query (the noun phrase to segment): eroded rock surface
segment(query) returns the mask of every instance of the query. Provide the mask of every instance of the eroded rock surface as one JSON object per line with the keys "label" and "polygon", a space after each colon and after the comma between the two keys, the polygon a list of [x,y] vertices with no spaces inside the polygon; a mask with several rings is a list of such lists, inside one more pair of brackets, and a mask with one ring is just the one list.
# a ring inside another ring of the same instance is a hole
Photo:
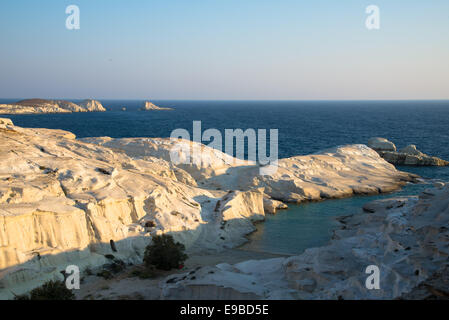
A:
{"label": "eroded rock surface", "polygon": [[[138,159],[144,159],[149,155],[163,159],[190,174],[199,186],[210,189],[229,190],[245,190],[263,188],[266,195],[270,198],[287,202],[300,202],[304,201],[346,197],[356,194],[373,194],[397,190],[406,183],[415,180],[416,176],[396,170],[394,166],[386,162],[374,151],[364,145],[352,145],[333,148],[314,155],[287,158],[278,160],[278,169],[272,175],[261,175],[260,166],[253,162],[234,158],[218,150],[194,142],[182,140],[173,140],[166,138],[135,138],[115,139],[107,137],[81,139],[81,140],[124,151],[128,156]],[[191,161],[186,161],[190,157]]]}

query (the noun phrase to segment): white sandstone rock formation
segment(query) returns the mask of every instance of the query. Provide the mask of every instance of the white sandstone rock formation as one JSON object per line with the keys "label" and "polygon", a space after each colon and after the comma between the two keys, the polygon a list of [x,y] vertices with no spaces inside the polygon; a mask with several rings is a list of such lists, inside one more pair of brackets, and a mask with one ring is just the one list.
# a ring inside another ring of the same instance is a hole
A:
{"label": "white sandstone rock formation", "polygon": [[436,157],[429,156],[419,151],[415,145],[409,145],[403,148],[396,152],[396,146],[391,142],[386,139],[382,138],[370,138],[368,145],[369,146],[378,152],[380,156],[390,163],[397,165],[424,166],[445,166],[449,165],[449,161],[446,161]]}
{"label": "white sandstone rock formation", "polygon": [[[204,267],[190,274],[181,274],[169,277],[161,283],[163,299],[325,299],[392,299],[406,296],[422,283],[437,276],[447,278],[443,271],[449,268],[449,188],[430,190],[417,197],[397,198],[375,201],[364,206],[364,212],[339,218],[342,227],[335,231],[333,239],[328,246],[307,249],[303,254],[294,257],[242,262],[236,265],[222,264],[215,267]],[[365,284],[368,276],[365,271],[369,265],[379,266],[380,274],[380,290],[368,290]]]}
{"label": "white sandstone rock formation", "polygon": [[[386,162],[373,150],[363,145],[343,146],[323,151],[318,154],[306,156],[298,156],[279,160],[277,172],[270,176],[263,176],[259,174],[259,166],[253,162],[237,159],[212,148],[193,142],[182,140],[173,140],[166,138],[136,138],[114,139],[106,137],[88,138],[81,140],[120,150],[132,158],[143,159],[149,155],[160,158],[173,163],[172,159],[186,159],[190,155],[199,154],[197,158],[192,157],[190,162],[175,165],[191,175],[201,187],[224,190],[246,190],[260,188],[264,188],[267,195],[271,198],[288,202],[297,202],[345,197],[356,194],[373,194],[392,191],[398,189],[408,181],[413,181],[413,175],[396,170],[394,166]],[[195,149],[203,151],[195,153]]]}
{"label": "white sandstone rock formation", "polygon": [[[279,171],[271,177],[259,175],[257,165],[243,160],[239,160],[211,148],[186,141],[182,143],[207,150],[200,163],[179,165],[171,162],[170,151],[174,142],[167,139],[124,139],[96,138],[77,140],[72,133],[60,130],[18,128],[6,119],[1,119],[0,135],[0,298],[8,298],[27,291],[50,279],[61,278],[61,273],[68,265],[75,264],[81,269],[103,265],[110,254],[128,263],[141,263],[145,246],[149,244],[153,235],[169,233],[184,244],[190,252],[214,251],[239,245],[246,241],[245,235],[255,230],[253,222],[265,219],[264,198],[298,201],[346,196],[356,193],[374,193],[396,189],[414,177],[399,171],[379,157],[373,150],[361,145],[341,147],[315,155],[281,159]],[[175,155],[185,156],[180,148]]]}
{"label": "white sandstone rock formation", "polygon": [[[132,158],[145,160],[149,157],[159,158],[171,163],[171,165],[186,171],[197,181],[203,182],[211,177],[224,175],[229,170],[235,167],[255,166],[255,163],[235,158],[222,152],[195,142],[180,140],[174,141],[167,138],[126,138],[116,139],[108,137],[97,137],[95,138],[83,138],[81,141],[92,143],[122,151]],[[189,158],[190,156],[190,161],[184,161]],[[197,153],[199,157],[194,157]],[[229,190],[233,188],[226,188]]]}
{"label": "white sandstone rock formation", "polygon": [[277,212],[277,210],[288,209],[288,206],[284,203],[280,201],[275,200],[268,198],[264,198],[263,202],[264,206],[265,213],[274,214],[278,213]]}
{"label": "white sandstone rock formation", "polygon": [[[60,130],[9,128],[0,129],[0,265],[0,298],[8,298],[29,290],[49,279],[60,278],[67,265],[76,264],[83,270],[86,266],[95,267],[106,263],[105,255],[111,254],[125,261],[135,263],[141,262],[145,246],[149,244],[153,234],[170,233],[190,250],[198,248],[216,250],[244,243],[243,235],[255,230],[251,222],[264,218],[262,193],[255,191],[225,193],[196,188],[189,183],[192,178],[185,172],[173,170],[171,165],[163,160],[149,157],[145,160],[134,160],[121,152],[75,140],[73,134]],[[115,242],[117,252],[113,252],[110,244],[111,240]]]}
{"label": "white sandstone rock formation", "polygon": [[416,145],[409,145],[403,148],[398,151],[400,153],[404,153],[409,155],[420,156],[424,156],[426,155],[418,150],[417,149]]}
{"label": "white sandstone rock formation", "polygon": [[142,111],[146,111],[159,110],[175,110],[172,108],[168,108],[160,107],[156,105],[151,102],[147,101],[145,101],[143,107],[138,110]]}
{"label": "white sandstone rock formation", "polygon": [[396,148],[395,144],[384,138],[377,137],[369,139],[368,143],[368,147],[369,147],[377,151],[390,151],[395,152],[396,150]]}
{"label": "white sandstone rock formation", "polygon": [[6,128],[10,126],[13,126],[13,122],[10,119],[6,118],[0,118],[0,128]]}
{"label": "white sandstone rock formation", "polygon": [[86,100],[79,104],[76,104],[72,102],[61,100],[30,99],[20,101],[14,104],[0,104],[0,114],[24,114],[47,113],[60,113],[83,112],[102,112],[107,110],[101,105],[101,103],[95,100]]}

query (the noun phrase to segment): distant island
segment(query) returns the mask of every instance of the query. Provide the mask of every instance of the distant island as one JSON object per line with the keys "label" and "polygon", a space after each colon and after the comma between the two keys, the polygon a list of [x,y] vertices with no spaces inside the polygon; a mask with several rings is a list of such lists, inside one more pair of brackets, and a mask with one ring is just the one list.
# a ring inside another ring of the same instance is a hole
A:
{"label": "distant island", "polygon": [[146,111],[159,110],[175,110],[172,108],[166,108],[157,106],[151,102],[147,101],[145,101],[143,107],[138,110],[142,111]]}
{"label": "distant island", "polygon": [[106,110],[99,101],[91,99],[87,99],[79,103],[74,103],[69,101],[61,100],[33,99],[25,99],[12,104],[0,104],[0,114],[27,114],[50,113],[61,113],[84,112],[104,112]]}

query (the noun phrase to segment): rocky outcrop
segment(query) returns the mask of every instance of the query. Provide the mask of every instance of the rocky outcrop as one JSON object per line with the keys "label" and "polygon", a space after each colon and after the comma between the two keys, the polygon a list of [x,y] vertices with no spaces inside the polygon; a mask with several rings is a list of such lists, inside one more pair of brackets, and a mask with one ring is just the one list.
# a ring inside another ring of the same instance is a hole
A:
{"label": "rocky outcrop", "polygon": [[[237,159],[213,149],[186,141],[181,142],[205,150],[200,159],[190,164],[171,163],[170,153],[175,142],[168,139],[125,139],[97,138],[77,140],[74,134],[63,130],[27,129],[15,126],[6,119],[2,119],[0,131],[0,250],[0,298],[12,297],[12,292],[20,294],[50,279],[60,278],[67,265],[76,264],[82,271],[86,266],[95,267],[106,263],[109,255],[128,263],[141,263],[144,249],[154,235],[170,233],[191,252],[215,251],[239,245],[246,241],[245,235],[255,230],[253,223],[265,218],[264,198],[295,202],[364,193],[376,193],[396,189],[414,177],[399,171],[380,158],[378,154],[365,146],[360,145],[339,147],[316,155],[296,157],[279,160],[279,170],[271,176],[261,176],[257,164]],[[176,149],[177,156],[183,156],[181,149]],[[273,208],[281,204],[273,202]]]}
{"label": "rocky outcrop", "polygon": [[368,146],[376,151],[389,151],[394,152],[396,151],[396,147],[395,144],[384,138],[376,137],[374,138],[369,139],[368,144]]}
{"label": "rocky outcrop", "polygon": [[[429,190],[417,197],[407,197],[376,201],[366,205],[363,212],[339,218],[341,227],[335,231],[332,242],[327,246],[307,249],[303,254],[294,257],[242,262],[236,265],[222,264],[212,267],[204,267],[191,274],[181,274],[169,277],[161,283],[163,299],[216,299],[227,293],[227,299],[246,297],[253,299],[387,299],[437,296],[447,298],[447,287],[442,287],[442,281],[447,281],[447,275],[449,248],[449,186],[438,189]],[[367,266],[377,266],[379,270],[379,289],[368,289],[365,284],[372,271],[366,273]]]}
{"label": "rocky outcrop", "polygon": [[288,206],[284,203],[280,201],[275,200],[268,198],[264,198],[264,201],[263,201],[265,213],[274,214],[276,214],[278,210],[288,209]]}
{"label": "rocky outcrop", "polygon": [[106,110],[99,101],[98,101],[91,99],[87,99],[78,104],[80,107],[89,112],[102,112],[106,111]]}
{"label": "rocky outcrop", "polygon": [[[266,195],[270,198],[286,202],[296,202],[346,197],[356,194],[374,194],[393,191],[398,189],[405,184],[416,179],[414,175],[398,171],[394,166],[386,162],[374,151],[364,145],[343,146],[326,150],[314,155],[292,157],[279,160],[277,171],[270,175],[261,175],[259,166],[255,163],[234,158],[218,150],[191,141],[154,138],[136,138],[114,139],[106,137],[81,139],[85,141],[116,149],[121,150],[131,157],[139,159],[144,159],[148,156],[158,157],[172,164],[190,174],[199,186],[210,189],[229,190],[247,190],[263,188]],[[175,165],[171,160],[181,162]],[[190,156],[190,161],[182,161],[189,158]]]}
{"label": "rocky outcrop", "polygon": [[30,99],[26,100],[23,100],[11,105],[0,104],[0,114],[24,114],[47,113],[60,113],[83,112],[102,112],[106,110],[99,101],[93,100],[86,100],[78,104],[72,102],[61,100]]}
{"label": "rocky outcrop", "polygon": [[417,286],[410,291],[400,297],[400,299],[405,300],[449,300],[449,265],[444,266],[433,274],[426,280],[422,282]]}
{"label": "rocky outcrop", "polygon": [[0,118],[0,128],[6,128],[10,126],[13,126],[13,122],[10,119],[6,118]]}
{"label": "rocky outcrop", "polygon": [[368,146],[378,152],[380,156],[390,163],[397,165],[422,166],[448,166],[449,162],[436,157],[426,155],[418,150],[415,145],[410,145],[403,148],[396,152],[396,146],[391,142],[386,139],[382,138],[373,138],[368,141]]}
{"label": "rocky outcrop", "polygon": [[161,110],[175,110],[172,108],[168,108],[160,107],[148,101],[145,101],[143,107],[138,110],[143,111]]}

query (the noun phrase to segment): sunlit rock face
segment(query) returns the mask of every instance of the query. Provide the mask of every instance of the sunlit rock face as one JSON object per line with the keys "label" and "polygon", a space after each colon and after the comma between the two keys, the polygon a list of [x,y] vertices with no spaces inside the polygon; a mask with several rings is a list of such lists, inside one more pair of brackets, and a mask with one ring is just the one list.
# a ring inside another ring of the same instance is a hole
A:
{"label": "sunlit rock face", "polygon": [[69,101],[59,100],[31,99],[27,99],[11,104],[0,104],[0,114],[24,114],[47,113],[61,113],[84,112],[102,112],[106,110],[99,101],[89,99],[77,104]]}
{"label": "sunlit rock face", "polygon": [[[27,291],[50,279],[62,278],[61,272],[69,265],[77,265],[82,269],[107,263],[106,255],[112,255],[128,263],[141,263],[145,246],[149,244],[153,235],[170,233],[191,252],[215,251],[239,245],[246,241],[245,235],[255,230],[253,222],[263,220],[268,199],[295,201],[345,196],[355,193],[374,193],[396,189],[414,177],[399,171],[379,157],[377,153],[364,146],[345,146],[314,155],[280,160],[279,171],[272,176],[260,176],[257,164],[235,158],[204,146],[198,146],[210,152],[205,154],[206,160],[182,165],[171,162],[170,152],[174,142],[169,139],[126,139],[96,138],[77,140],[74,134],[63,130],[27,129],[14,126],[10,120],[1,118],[0,126],[0,298],[12,298],[12,292],[19,294]],[[273,207],[282,208],[282,203],[272,202]]]}
{"label": "sunlit rock face", "polygon": [[[121,150],[131,157],[142,159],[150,155],[163,159],[173,164],[173,159],[183,160],[177,166],[190,174],[200,186],[212,189],[231,190],[245,190],[263,188],[265,193],[268,197],[286,202],[300,202],[304,201],[346,197],[355,194],[373,194],[392,191],[415,179],[413,175],[399,171],[392,165],[382,159],[378,153],[364,145],[354,145],[342,146],[326,150],[314,155],[292,157],[279,160],[277,169],[272,175],[261,175],[259,166],[253,162],[234,158],[218,150],[191,141],[163,138],[135,138],[115,139],[107,137],[81,139],[85,141]],[[188,157],[192,157],[190,161],[184,162]],[[197,159],[192,158],[195,154],[199,155]]]}
{"label": "sunlit rock face", "polygon": [[92,112],[102,112],[106,111],[106,110],[100,102],[92,99],[87,99],[78,104],[80,107],[87,111]]}
{"label": "sunlit rock face", "polygon": [[[221,264],[214,267],[204,267],[191,274],[181,274],[169,277],[161,283],[163,299],[219,299],[226,294],[226,299],[240,299],[244,297],[252,299],[385,299],[431,297],[444,296],[447,285],[447,277],[449,249],[449,186],[439,186],[438,188],[426,191],[418,197],[406,197],[375,201],[366,205],[362,213],[338,218],[342,226],[335,231],[332,241],[326,246],[308,249],[301,255],[292,257],[243,262],[235,265]],[[366,273],[368,266],[377,266],[379,273],[379,286],[375,288],[366,285],[372,272]]]}
{"label": "sunlit rock face", "polygon": [[368,146],[376,151],[388,151],[395,152],[396,148],[395,144],[385,138],[375,137],[368,140]]}
{"label": "sunlit rock face", "polygon": [[10,126],[13,126],[13,122],[10,119],[6,118],[0,118],[0,128],[3,128],[4,129]]}
{"label": "sunlit rock face", "polygon": [[[75,264],[81,267],[100,265],[106,263],[105,255],[112,254],[123,260],[134,263],[141,262],[145,246],[150,243],[152,235],[168,232],[192,250],[205,247],[214,250],[243,243],[243,235],[254,230],[251,221],[264,219],[263,194],[258,191],[213,192],[195,187],[193,178],[187,173],[173,167],[162,159],[148,157],[146,160],[132,159],[122,152],[76,140],[73,134],[61,130],[25,129],[9,125],[0,130],[0,235],[0,266],[1,272],[0,295],[10,297],[10,288],[16,293],[24,291],[46,280],[61,276],[60,272],[69,264]],[[118,252],[112,252],[110,244],[112,239]],[[221,229],[224,221],[233,227]],[[220,200],[221,206],[216,208]]]}

